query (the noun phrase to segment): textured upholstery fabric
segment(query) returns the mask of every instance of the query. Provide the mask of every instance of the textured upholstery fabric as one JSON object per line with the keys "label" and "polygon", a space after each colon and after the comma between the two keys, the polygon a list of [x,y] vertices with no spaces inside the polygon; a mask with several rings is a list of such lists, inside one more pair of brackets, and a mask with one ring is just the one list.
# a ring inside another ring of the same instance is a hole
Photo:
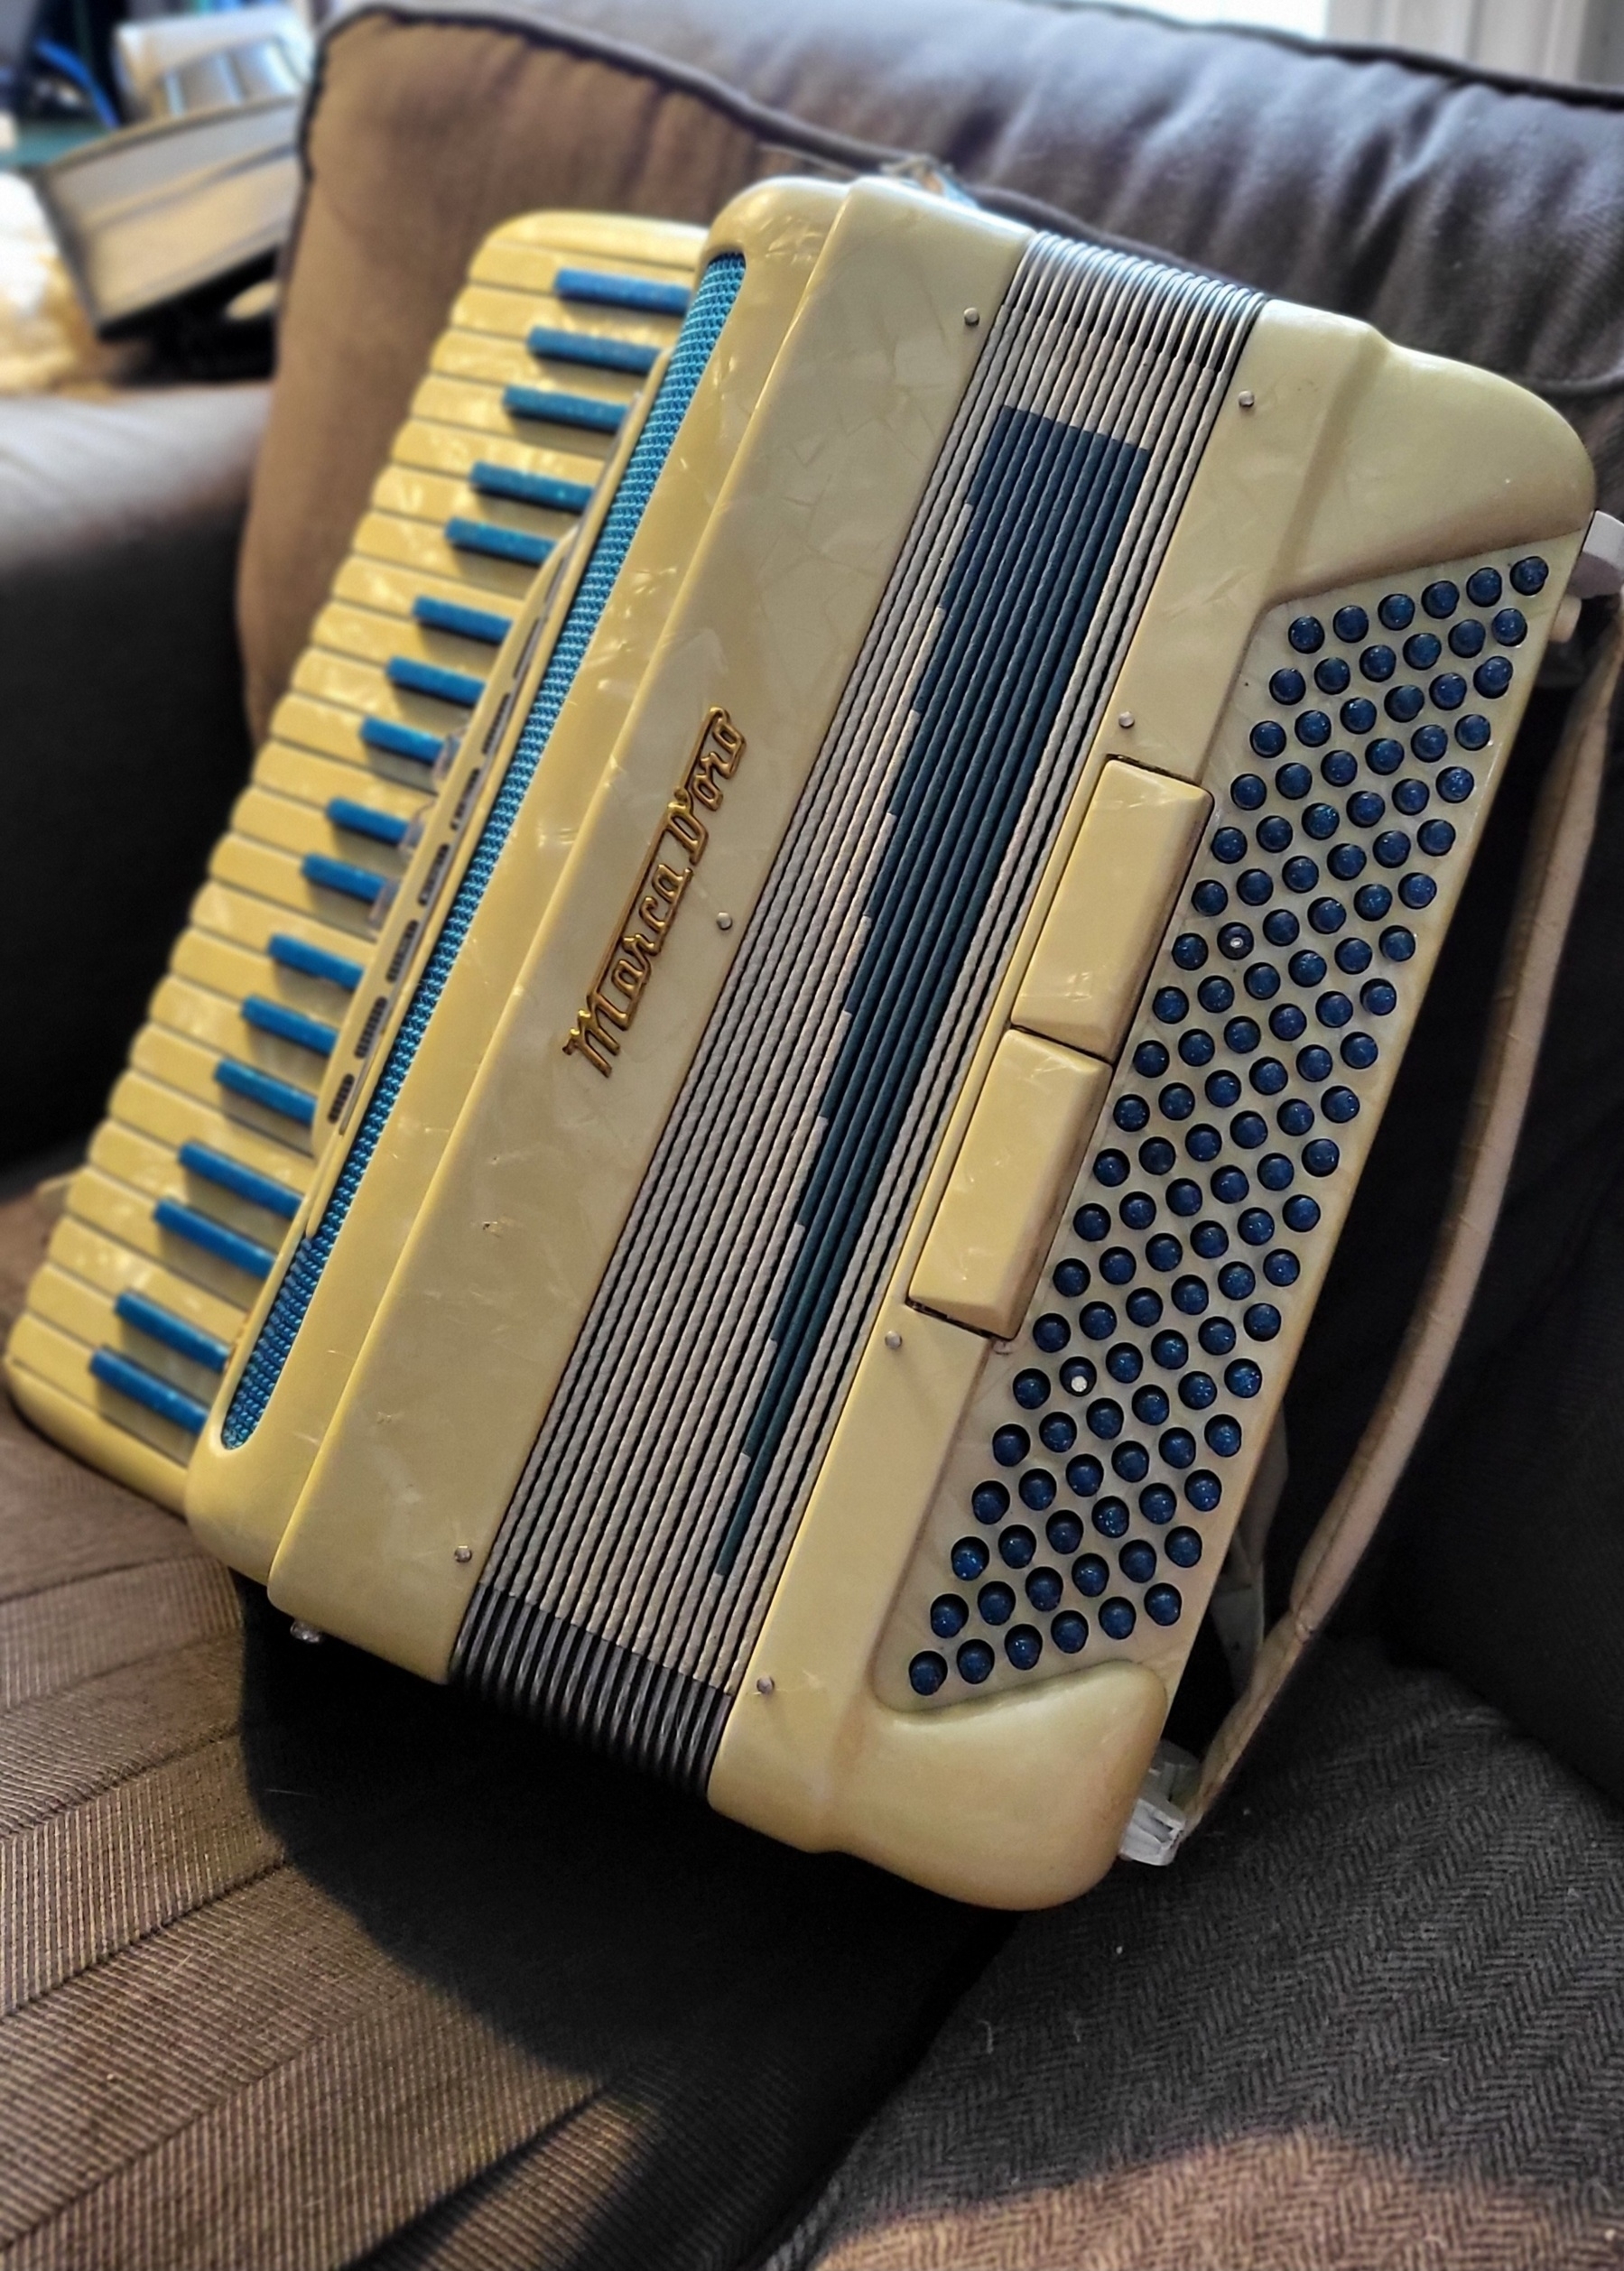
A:
{"label": "textured upholstery fabric", "polygon": [[919,2072],[877,2118],[775,2271],[1295,2271],[1333,2264],[1369,2271],[1612,2266],[1624,2240],[1624,1822],[1617,1812],[1440,1674],[1395,1673],[1365,1645],[1328,1643],[1254,1760],[1238,1802],[1165,1873],[1119,1868],[1089,1899],[1021,1924],[942,2030]]}
{"label": "textured upholstery fabric", "polygon": [[51,395],[0,403],[0,684],[5,690],[3,802],[7,879],[0,902],[0,995],[8,1055],[0,1165],[81,1132],[97,1115],[248,762],[232,607],[237,545],[267,390],[239,386],[151,389],[88,400]]}
{"label": "textured upholstery fabric", "polygon": [[[999,1926],[849,1861],[793,1855],[653,1785],[561,1748],[335,1644],[302,1649],[263,1599],[199,1552],[182,1525],[42,1443],[0,1402],[0,2264],[23,2271],[319,2271],[365,2256],[383,2266],[708,2266],[742,2260],[821,2174],[905,2064]],[[43,1216],[26,1200],[0,1211],[0,1330],[10,1320],[43,1241]]]}

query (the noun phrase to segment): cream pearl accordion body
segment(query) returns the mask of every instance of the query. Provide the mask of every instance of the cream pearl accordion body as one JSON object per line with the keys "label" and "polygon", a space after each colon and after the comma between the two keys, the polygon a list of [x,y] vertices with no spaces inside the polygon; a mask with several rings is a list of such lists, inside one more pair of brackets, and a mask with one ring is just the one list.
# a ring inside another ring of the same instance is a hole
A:
{"label": "cream pearl accordion body", "polygon": [[483,247],[70,1200],[8,1358],[14,1393],[42,1427],[168,1504],[297,1618],[572,1733],[798,1845],[841,1847],[959,1896],[1015,1905],[1069,1898],[1115,1855],[1248,1495],[1476,845],[1593,502],[1585,456],[1557,416],[1504,381],[1395,348],[1364,327],[879,181],[766,183],[698,232],[560,215],[510,224]]}

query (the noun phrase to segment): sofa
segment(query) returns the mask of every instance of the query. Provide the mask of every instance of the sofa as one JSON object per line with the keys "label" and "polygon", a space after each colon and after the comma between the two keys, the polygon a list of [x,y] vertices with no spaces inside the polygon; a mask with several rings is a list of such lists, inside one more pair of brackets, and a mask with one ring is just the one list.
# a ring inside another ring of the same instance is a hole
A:
{"label": "sofa", "polygon": [[[953,1905],[840,1856],[803,1856],[337,1644],[302,1648],[260,1593],[205,1558],[176,1521],[0,1416],[1,2264],[66,2271],[325,2271],[328,2266],[877,2271],[883,2266],[1603,2266],[1624,2256],[1624,783],[1616,743],[1503,1212],[1449,1377],[1361,1576],[1217,1813],[1167,1871],[1119,1867],[1083,1901],[1017,1921]],[[53,1174],[82,1142],[476,243],[516,211],[577,205],[703,222],[752,180],[932,160],[999,212],[1202,265],[1518,378],[1571,418],[1595,459],[1602,505],[1624,514],[1624,97],[1514,82],[1372,48],[1326,47],[1051,0],[816,0],[751,12],[728,0],[362,0],[327,27],[303,129],[304,190],[286,256],[275,382],[0,403],[0,657],[10,860],[0,918],[8,1059],[0,1312],[14,1314],[51,1222]],[[1529,806],[1512,798],[1458,988],[1430,1037],[1400,1247],[1421,1265],[1447,1177]],[[1418,1279],[1398,1268],[1348,1301],[1306,1378],[1282,1551],[1302,1541],[1385,1370]],[[1549,674],[1517,755],[1530,797],[1559,735],[1572,687]]]}

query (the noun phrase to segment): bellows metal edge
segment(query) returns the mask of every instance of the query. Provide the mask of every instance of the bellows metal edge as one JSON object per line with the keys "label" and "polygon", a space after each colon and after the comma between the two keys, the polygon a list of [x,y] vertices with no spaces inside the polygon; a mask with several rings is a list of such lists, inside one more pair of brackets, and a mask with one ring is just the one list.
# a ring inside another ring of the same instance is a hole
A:
{"label": "bellows metal edge", "polygon": [[684,1087],[572,1354],[464,1623],[453,1670],[502,1699],[690,1784],[703,1777],[877,1302],[1231,372],[1261,301],[1236,288],[1049,237],[1030,246],[992,330]]}

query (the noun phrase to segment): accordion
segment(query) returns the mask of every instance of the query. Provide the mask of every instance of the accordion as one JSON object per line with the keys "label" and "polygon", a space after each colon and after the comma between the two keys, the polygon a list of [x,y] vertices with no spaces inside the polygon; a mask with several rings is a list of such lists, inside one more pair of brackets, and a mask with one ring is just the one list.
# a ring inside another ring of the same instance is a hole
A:
{"label": "accordion", "polygon": [[699,231],[561,214],[509,224],[483,247],[65,1210],[8,1354],[14,1393],[43,1429],[167,1504],[296,1620],[589,1741],[792,1844],[848,1849],[950,1895],[1008,1906],[1066,1899],[1101,1874],[1170,1772],[1157,1747],[1196,1632],[1279,1475],[1279,1406],[1592,514],[1589,461],[1559,416],[1504,380],[1394,348],[1364,326],[877,179],[761,184]]}

